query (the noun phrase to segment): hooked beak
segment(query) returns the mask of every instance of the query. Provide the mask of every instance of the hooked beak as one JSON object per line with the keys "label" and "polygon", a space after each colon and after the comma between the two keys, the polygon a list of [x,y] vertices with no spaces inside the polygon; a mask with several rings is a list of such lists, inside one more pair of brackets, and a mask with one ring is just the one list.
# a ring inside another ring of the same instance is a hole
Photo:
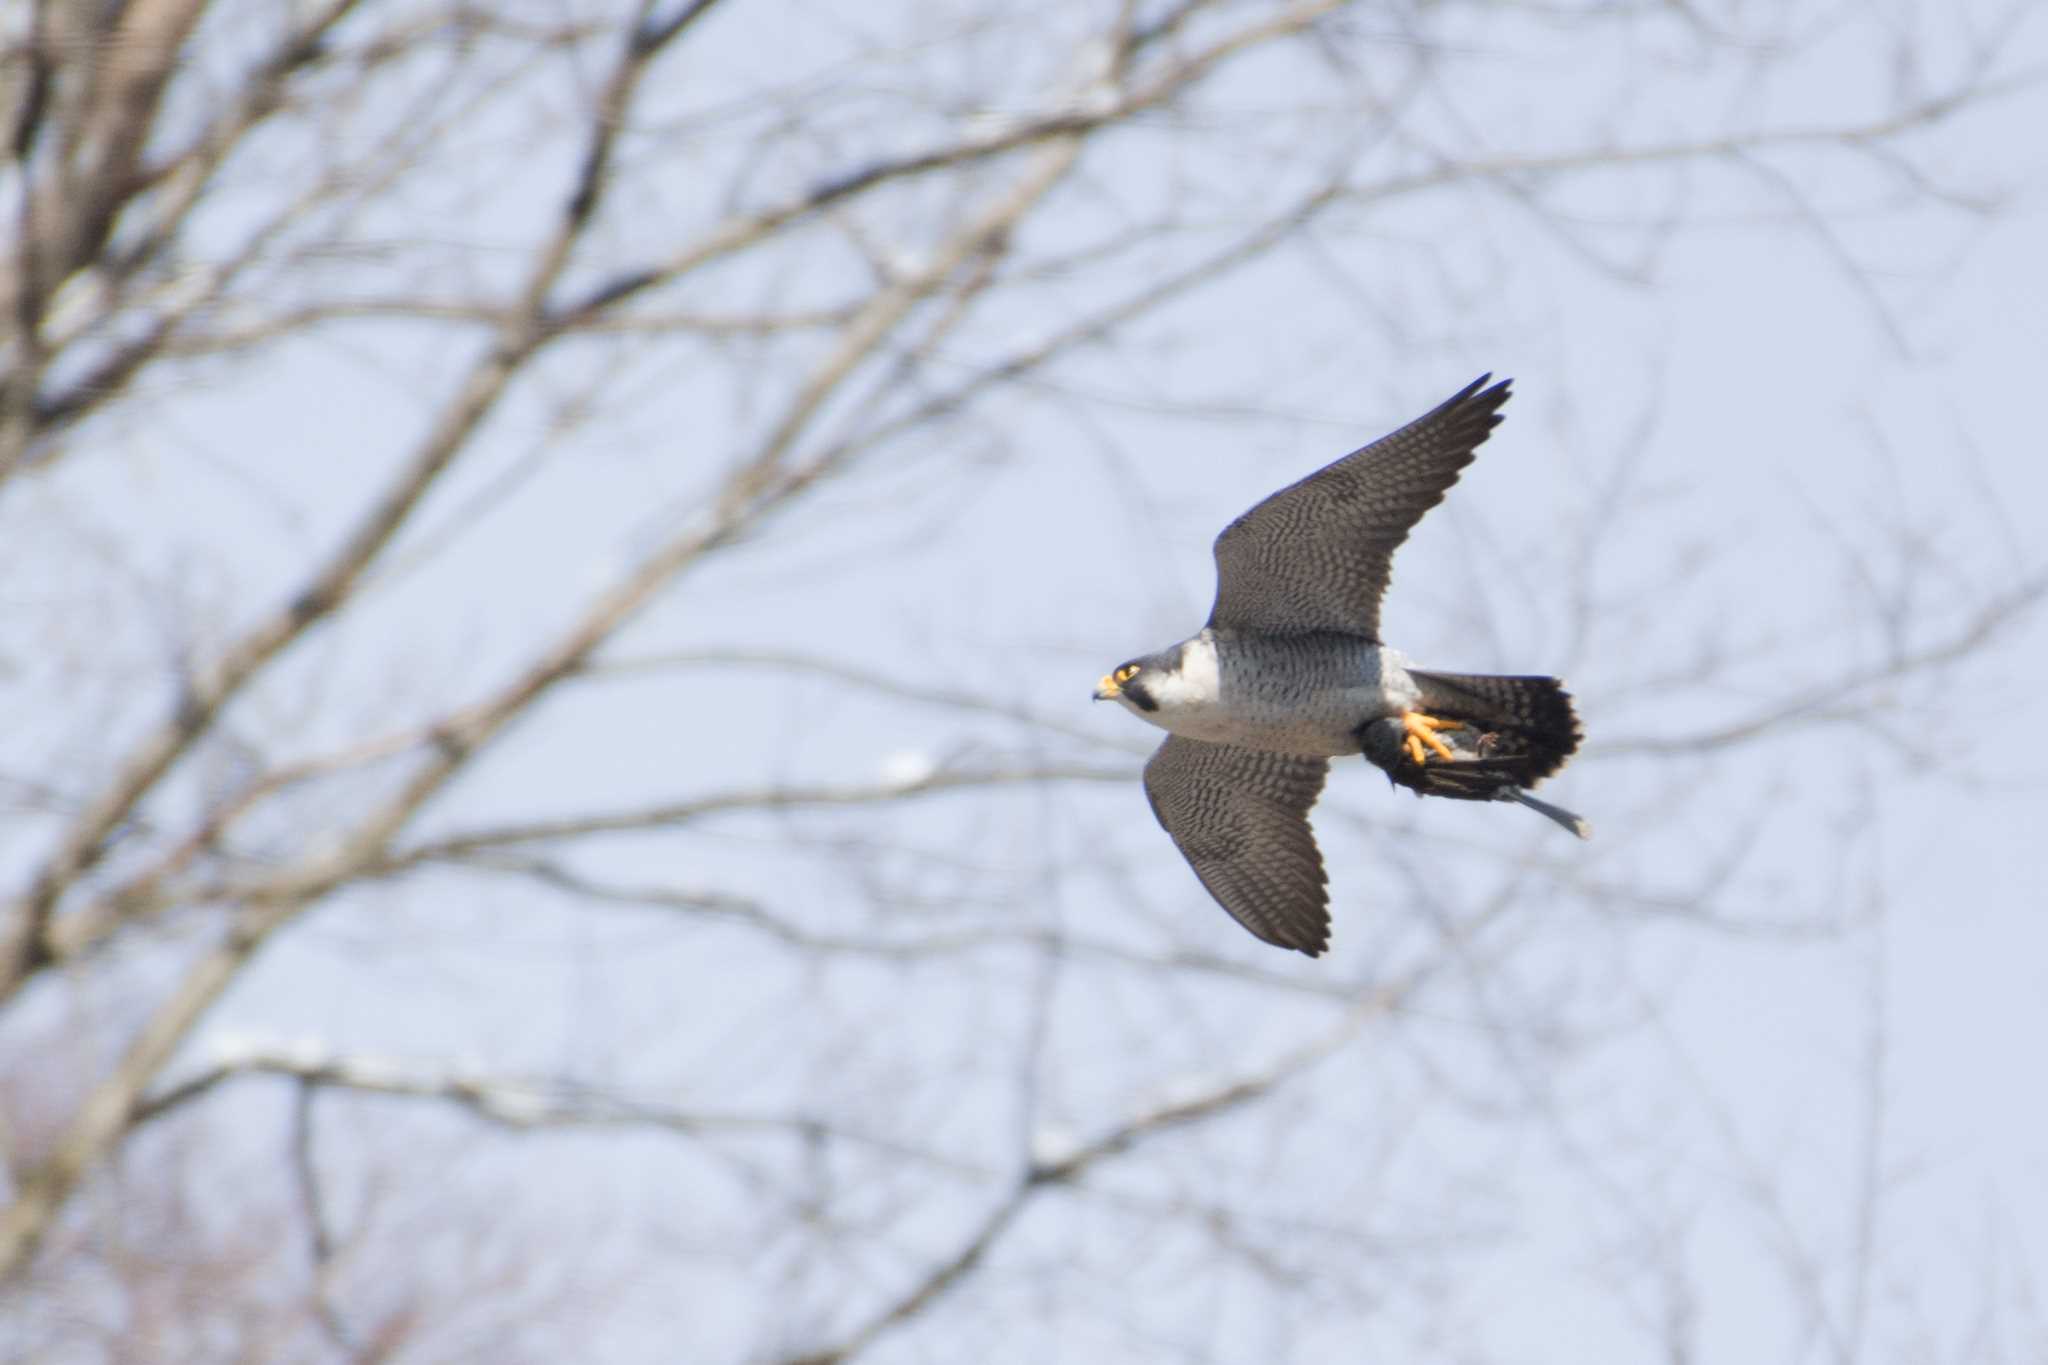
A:
{"label": "hooked beak", "polygon": [[1114,679],[1112,675],[1104,675],[1097,685],[1092,695],[1096,701],[1117,699],[1121,694],[1121,689]]}

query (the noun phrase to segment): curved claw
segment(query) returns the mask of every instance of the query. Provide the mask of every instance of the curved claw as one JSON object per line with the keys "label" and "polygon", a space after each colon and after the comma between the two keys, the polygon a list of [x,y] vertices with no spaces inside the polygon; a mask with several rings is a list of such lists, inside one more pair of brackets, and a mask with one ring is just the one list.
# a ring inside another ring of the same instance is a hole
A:
{"label": "curved claw", "polygon": [[1419,766],[1426,762],[1426,750],[1433,750],[1441,759],[1450,760],[1455,758],[1454,750],[1439,736],[1439,731],[1454,731],[1466,728],[1462,722],[1431,716],[1418,711],[1406,711],[1401,718],[1406,734],[1404,744],[1412,760]]}

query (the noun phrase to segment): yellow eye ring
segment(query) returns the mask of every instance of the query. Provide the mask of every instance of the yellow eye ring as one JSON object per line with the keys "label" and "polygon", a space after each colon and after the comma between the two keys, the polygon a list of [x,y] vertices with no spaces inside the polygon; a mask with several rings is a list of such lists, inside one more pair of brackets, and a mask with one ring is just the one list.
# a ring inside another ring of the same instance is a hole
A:
{"label": "yellow eye ring", "polygon": [[1114,674],[1114,681],[1120,684],[1126,682],[1139,673],[1140,667],[1134,664],[1128,664],[1117,669]]}

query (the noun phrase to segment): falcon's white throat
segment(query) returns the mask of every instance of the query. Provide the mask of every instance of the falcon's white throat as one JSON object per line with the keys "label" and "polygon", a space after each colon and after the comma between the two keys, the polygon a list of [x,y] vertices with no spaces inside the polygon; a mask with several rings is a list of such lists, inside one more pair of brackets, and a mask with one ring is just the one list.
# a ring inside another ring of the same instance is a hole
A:
{"label": "falcon's white throat", "polygon": [[[1173,672],[1147,670],[1142,676],[1146,693],[1156,704],[1157,710],[1147,711],[1123,697],[1126,707],[1141,718],[1170,732],[1201,728],[1197,718],[1216,711],[1221,701],[1221,678],[1216,646],[1206,631],[1181,643],[1178,662]],[[1190,720],[1197,722],[1192,728],[1186,725]]]}

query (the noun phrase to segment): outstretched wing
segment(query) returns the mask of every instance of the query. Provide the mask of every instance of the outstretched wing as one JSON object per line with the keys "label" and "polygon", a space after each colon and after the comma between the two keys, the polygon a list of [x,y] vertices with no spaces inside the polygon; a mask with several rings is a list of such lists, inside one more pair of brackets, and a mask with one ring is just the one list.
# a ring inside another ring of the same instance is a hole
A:
{"label": "outstretched wing", "polygon": [[1214,898],[1256,937],[1316,957],[1327,948],[1329,921],[1325,871],[1307,817],[1325,781],[1328,759],[1278,754],[1169,736],[1145,767],[1144,786],[1155,814]]}
{"label": "outstretched wing", "polygon": [[1389,579],[1391,556],[1423,514],[1443,497],[1497,423],[1512,380],[1483,389],[1491,375],[1484,375],[1426,416],[1269,496],[1226,527],[1214,543],[1218,588],[1209,626],[1274,631],[1341,630],[1377,638],[1380,601]]}

